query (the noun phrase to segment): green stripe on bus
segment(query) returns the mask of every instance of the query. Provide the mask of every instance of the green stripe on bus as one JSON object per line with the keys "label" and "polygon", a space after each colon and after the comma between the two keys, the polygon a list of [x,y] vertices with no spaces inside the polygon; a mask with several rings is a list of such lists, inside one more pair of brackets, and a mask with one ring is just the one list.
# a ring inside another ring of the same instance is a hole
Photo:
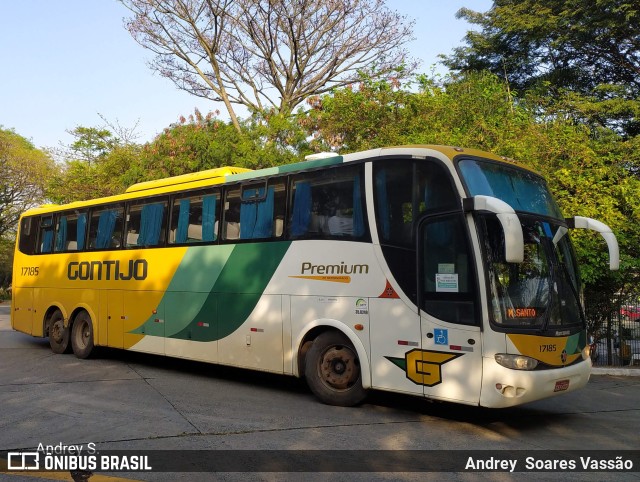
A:
{"label": "green stripe on bus", "polygon": [[[237,330],[246,320],[255,307],[292,242],[268,242],[266,243],[252,243],[204,248],[210,253],[195,253],[184,258],[162,301],[168,305],[165,309],[169,319],[165,325],[168,331],[165,336],[172,338],[199,341],[214,341],[225,337]],[[144,334],[155,324],[154,315],[130,333]],[[188,293],[186,287],[195,286],[209,286],[208,293]],[[180,302],[180,292],[184,292],[184,301],[188,306],[173,306]],[[188,317],[178,316],[178,310],[188,311]],[[202,328],[203,323],[207,325],[208,330]],[[172,303],[166,303],[170,296]],[[181,317],[180,323],[175,321]]]}
{"label": "green stripe on bus", "polygon": [[226,182],[231,182],[276,175],[279,174],[284,174],[330,166],[343,163],[343,157],[338,155],[332,157],[310,160],[274,167],[266,168],[258,170],[231,175],[226,176]]}
{"label": "green stripe on bus", "polygon": [[283,165],[279,167],[279,171],[281,174],[299,171],[308,169],[312,169],[334,165],[343,163],[343,157],[337,155],[332,157],[316,159],[299,162],[299,163]]}
{"label": "green stripe on bus", "polygon": [[568,336],[565,349],[568,355],[580,353],[586,345],[586,332],[583,330],[571,336]]}
{"label": "green stripe on bus", "polygon": [[221,245],[217,246],[198,246],[190,247],[185,254],[166,291],[173,292],[177,292],[181,291],[190,292],[196,291],[201,292],[210,292],[222,271],[233,251],[235,245]]}

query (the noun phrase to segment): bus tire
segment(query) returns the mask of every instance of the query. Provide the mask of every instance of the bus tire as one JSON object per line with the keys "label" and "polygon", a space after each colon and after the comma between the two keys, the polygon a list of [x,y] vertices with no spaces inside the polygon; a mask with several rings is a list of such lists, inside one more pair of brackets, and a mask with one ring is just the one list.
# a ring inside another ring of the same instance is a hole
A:
{"label": "bus tire", "polygon": [[86,359],[92,354],[94,347],[93,328],[91,318],[86,311],[81,311],[76,317],[73,324],[71,332],[71,343],[74,354],[81,359]]}
{"label": "bus tire", "polygon": [[60,310],[55,310],[51,315],[47,323],[47,330],[50,346],[52,351],[57,354],[70,353],[70,339],[69,328],[64,326],[64,318]]}
{"label": "bus tire", "polygon": [[305,358],[305,376],[308,386],[317,398],[325,404],[339,406],[353,406],[363,401],[367,393],[362,384],[359,360],[355,349],[347,337],[341,332],[331,330],[320,334],[314,341]]}

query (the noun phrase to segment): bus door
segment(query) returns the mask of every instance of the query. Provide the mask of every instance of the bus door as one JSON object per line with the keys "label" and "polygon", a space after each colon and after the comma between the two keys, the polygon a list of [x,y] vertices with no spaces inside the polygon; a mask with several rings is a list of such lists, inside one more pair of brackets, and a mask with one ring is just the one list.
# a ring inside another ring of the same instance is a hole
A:
{"label": "bus door", "polygon": [[472,404],[479,403],[482,373],[481,314],[475,261],[464,214],[458,211],[425,216],[418,224],[417,274],[418,278],[418,305],[420,309],[422,340],[422,350],[412,353],[413,360],[407,360],[408,376],[414,376],[423,386],[425,396]]}

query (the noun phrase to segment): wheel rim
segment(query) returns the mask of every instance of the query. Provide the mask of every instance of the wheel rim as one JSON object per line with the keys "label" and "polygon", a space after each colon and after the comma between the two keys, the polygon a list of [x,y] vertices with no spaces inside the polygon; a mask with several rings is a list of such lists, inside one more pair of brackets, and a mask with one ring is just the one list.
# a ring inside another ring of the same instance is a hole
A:
{"label": "wheel rim", "polygon": [[83,349],[87,347],[89,342],[90,336],[91,336],[90,327],[89,323],[85,320],[79,320],[76,322],[80,324],[76,332],[76,336],[75,338],[76,344],[79,348]]}
{"label": "wheel rim", "polygon": [[343,345],[337,345],[328,348],[324,353],[320,361],[319,368],[320,379],[329,387],[335,390],[345,390],[351,387],[359,379],[360,371],[356,354],[350,349]]}
{"label": "wheel rim", "polygon": [[56,320],[51,324],[50,329],[50,337],[57,343],[62,343],[64,339],[63,335],[64,329],[62,320]]}

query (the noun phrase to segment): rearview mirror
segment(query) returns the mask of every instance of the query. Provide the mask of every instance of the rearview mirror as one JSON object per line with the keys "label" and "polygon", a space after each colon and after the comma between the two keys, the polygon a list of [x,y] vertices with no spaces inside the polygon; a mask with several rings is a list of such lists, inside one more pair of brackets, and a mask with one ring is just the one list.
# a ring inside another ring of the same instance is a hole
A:
{"label": "rearview mirror", "polygon": [[524,259],[524,238],[520,221],[513,208],[503,201],[494,197],[482,195],[478,195],[471,198],[467,198],[463,200],[463,207],[466,212],[489,212],[495,214],[501,225],[504,233],[505,243],[505,261],[512,263],[522,263]]}
{"label": "rearview mirror", "polygon": [[576,216],[565,220],[570,228],[592,230],[600,233],[605,240],[607,244],[609,252],[609,260],[610,270],[619,270],[619,248],[616,237],[610,228],[606,224],[591,218]]}

